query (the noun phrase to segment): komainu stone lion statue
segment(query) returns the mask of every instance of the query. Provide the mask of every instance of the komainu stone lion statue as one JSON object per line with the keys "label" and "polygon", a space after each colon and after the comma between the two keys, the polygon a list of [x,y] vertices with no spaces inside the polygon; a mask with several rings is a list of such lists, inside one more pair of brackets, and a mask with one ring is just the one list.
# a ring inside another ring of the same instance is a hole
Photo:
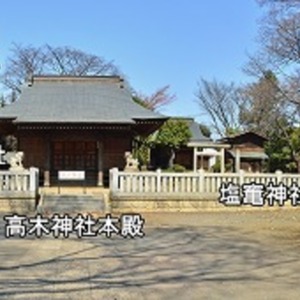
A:
{"label": "komainu stone lion statue", "polygon": [[126,165],[124,171],[129,171],[127,172],[134,171],[138,171],[138,166],[139,164],[137,159],[133,158],[133,156],[131,152],[127,151],[126,153],[125,151],[125,155]]}
{"label": "komainu stone lion statue", "polygon": [[5,161],[10,165],[10,170],[24,170],[24,168],[22,162],[24,157],[24,153],[22,152],[8,152],[3,156]]}

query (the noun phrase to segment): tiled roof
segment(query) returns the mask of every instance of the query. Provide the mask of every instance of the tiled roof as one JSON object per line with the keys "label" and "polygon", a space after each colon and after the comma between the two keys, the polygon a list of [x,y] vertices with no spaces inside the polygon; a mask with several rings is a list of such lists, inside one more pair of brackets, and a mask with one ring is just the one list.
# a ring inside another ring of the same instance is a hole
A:
{"label": "tiled roof", "polygon": [[[259,152],[255,151],[249,151],[243,152],[245,151],[241,152],[240,151],[239,157],[240,155],[240,158],[259,159],[268,159],[268,155],[263,151]],[[234,159],[236,156],[236,155],[235,151],[231,150],[227,150],[232,156]]]}
{"label": "tiled roof", "polygon": [[135,123],[135,119],[167,119],[163,115],[156,113],[144,108],[133,101],[130,93],[126,88],[122,79],[118,77],[88,76],[82,77],[40,76],[33,78],[31,85],[24,87],[19,100],[12,104],[0,109],[0,118],[16,118],[15,123],[102,123]]}
{"label": "tiled roof", "polygon": [[190,139],[190,142],[202,142],[212,141],[211,139],[203,135],[202,131],[200,129],[199,124],[193,120],[189,122],[189,127],[192,135]]}
{"label": "tiled roof", "polygon": [[265,141],[267,141],[267,138],[264,136],[256,133],[252,131],[247,131],[245,132],[236,134],[225,137],[219,140],[222,141],[229,142],[235,140],[235,139],[243,137],[248,135],[249,136],[255,136]]}
{"label": "tiled roof", "polygon": [[212,141],[211,138],[209,138],[203,135],[203,134],[198,123],[192,118],[186,117],[171,117],[171,120],[179,120],[184,121],[188,124],[191,134],[190,142],[208,142]]}

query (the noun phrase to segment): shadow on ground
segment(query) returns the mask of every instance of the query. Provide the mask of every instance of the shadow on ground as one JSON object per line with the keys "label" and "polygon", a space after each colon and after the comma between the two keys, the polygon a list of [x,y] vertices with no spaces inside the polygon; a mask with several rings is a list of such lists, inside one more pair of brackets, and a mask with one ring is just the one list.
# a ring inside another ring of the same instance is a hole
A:
{"label": "shadow on ground", "polygon": [[93,238],[78,239],[74,237],[67,239],[44,238],[40,239],[19,239],[1,240],[0,257],[0,299],[60,299],[137,299],[197,299],[198,292],[210,295],[210,299],[239,298],[239,291],[242,287],[251,289],[255,287],[267,290],[273,286],[295,287],[299,281],[300,254],[295,251],[286,252],[280,247],[246,236],[236,228],[215,226],[203,227],[152,228],[147,230],[145,238],[127,239],[118,236],[110,239],[100,236]]}

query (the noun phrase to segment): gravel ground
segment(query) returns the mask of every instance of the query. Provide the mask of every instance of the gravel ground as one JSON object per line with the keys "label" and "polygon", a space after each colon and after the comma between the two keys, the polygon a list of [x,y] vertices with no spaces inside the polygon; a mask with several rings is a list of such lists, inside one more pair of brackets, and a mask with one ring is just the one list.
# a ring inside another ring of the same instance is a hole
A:
{"label": "gravel ground", "polygon": [[144,238],[127,239],[117,236],[109,239],[102,236],[79,239],[73,236],[68,239],[48,237],[20,239],[16,237],[8,239],[4,238],[4,221],[0,225],[0,299],[156,299],[300,299],[299,273],[300,269],[300,210],[296,208],[284,208],[271,211],[223,212],[142,214],[146,221],[144,229],[146,234]]}

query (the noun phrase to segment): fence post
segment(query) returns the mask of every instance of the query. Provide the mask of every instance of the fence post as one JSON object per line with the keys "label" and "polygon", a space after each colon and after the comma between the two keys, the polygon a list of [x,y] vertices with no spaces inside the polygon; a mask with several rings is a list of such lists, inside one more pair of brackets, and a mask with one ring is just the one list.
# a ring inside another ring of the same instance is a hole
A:
{"label": "fence post", "polygon": [[278,184],[282,181],[282,177],[283,173],[281,170],[276,170],[275,175],[276,173],[276,182],[277,180],[276,184]]}
{"label": "fence post", "polygon": [[202,168],[198,170],[199,178],[199,191],[200,193],[204,192],[204,168],[203,170]]}
{"label": "fence post", "polygon": [[240,187],[244,184],[244,180],[245,172],[244,170],[240,169],[239,174],[239,179],[238,177],[239,181],[238,184]]}
{"label": "fence post", "polygon": [[157,193],[161,192],[161,169],[157,169],[156,173],[157,185],[157,191],[155,192],[159,192]]}
{"label": "fence post", "polygon": [[112,192],[117,192],[118,190],[118,168],[112,168],[114,169],[110,169],[110,179],[109,183],[111,191]]}
{"label": "fence post", "polygon": [[37,192],[38,184],[38,177],[37,175],[38,173],[36,168],[31,167],[29,170],[30,171],[29,180],[29,191],[36,193]]}

